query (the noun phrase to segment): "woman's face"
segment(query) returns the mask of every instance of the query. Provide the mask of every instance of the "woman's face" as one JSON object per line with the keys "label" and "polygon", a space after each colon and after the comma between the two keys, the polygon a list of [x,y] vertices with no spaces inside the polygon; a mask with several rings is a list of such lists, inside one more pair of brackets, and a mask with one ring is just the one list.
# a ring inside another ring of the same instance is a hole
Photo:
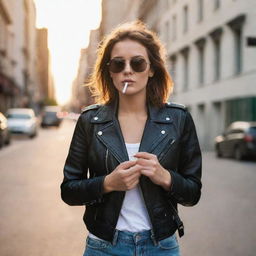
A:
{"label": "woman's face", "polygon": [[[113,67],[109,67],[112,80],[115,87],[118,91],[120,95],[124,95],[122,91],[126,82],[128,82],[128,86],[125,95],[146,94],[146,87],[148,80],[148,78],[152,76],[153,72],[150,68],[149,60],[146,48],[143,45],[136,41],[128,39],[121,41],[116,43],[113,48],[111,54],[111,60]],[[114,72],[110,71],[113,70]]]}

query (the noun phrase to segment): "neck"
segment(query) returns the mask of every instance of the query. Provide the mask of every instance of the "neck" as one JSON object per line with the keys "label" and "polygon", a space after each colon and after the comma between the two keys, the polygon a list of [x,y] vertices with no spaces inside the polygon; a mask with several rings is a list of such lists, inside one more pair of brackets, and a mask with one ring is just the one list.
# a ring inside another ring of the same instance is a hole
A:
{"label": "neck", "polygon": [[126,96],[126,97],[119,96],[119,115],[121,115],[126,114],[124,115],[130,114],[143,115],[147,115],[146,97],[143,98],[143,99],[140,97],[131,96],[133,97]]}

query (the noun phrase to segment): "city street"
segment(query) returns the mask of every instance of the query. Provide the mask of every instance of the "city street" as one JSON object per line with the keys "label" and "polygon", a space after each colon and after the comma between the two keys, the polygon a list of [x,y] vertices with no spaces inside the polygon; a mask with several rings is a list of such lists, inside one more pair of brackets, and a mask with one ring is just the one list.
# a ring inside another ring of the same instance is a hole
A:
{"label": "city street", "polygon": [[[0,256],[80,256],[83,252],[87,233],[82,218],[84,207],[70,207],[61,201],[59,187],[62,180],[62,171],[75,123],[66,119],[59,128],[40,129],[38,136],[34,139],[15,136],[11,145],[0,150]],[[179,239],[181,248],[182,256],[254,256],[256,249],[256,188],[256,162],[240,162],[230,159],[216,159],[213,152],[204,152],[203,157],[203,186],[201,202],[194,207],[180,207],[180,214],[185,226],[185,236]]]}

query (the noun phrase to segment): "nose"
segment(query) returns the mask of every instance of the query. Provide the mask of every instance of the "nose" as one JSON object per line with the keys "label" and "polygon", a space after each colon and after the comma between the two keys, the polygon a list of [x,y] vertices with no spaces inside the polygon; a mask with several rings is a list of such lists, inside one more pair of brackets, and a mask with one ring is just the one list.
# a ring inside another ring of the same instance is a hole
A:
{"label": "nose", "polygon": [[125,64],[124,73],[132,73],[133,71],[130,65],[130,61],[128,60],[126,60]]}

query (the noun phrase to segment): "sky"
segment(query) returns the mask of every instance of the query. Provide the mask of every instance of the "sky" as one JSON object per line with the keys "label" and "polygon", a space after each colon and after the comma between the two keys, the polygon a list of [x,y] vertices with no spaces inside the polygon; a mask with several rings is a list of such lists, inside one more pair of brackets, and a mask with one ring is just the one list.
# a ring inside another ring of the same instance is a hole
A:
{"label": "sky", "polygon": [[89,42],[89,36],[90,30],[98,28],[100,24],[101,14],[101,0],[34,0],[36,6],[37,20],[37,27],[40,28],[44,27],[48,29],[48,46],[50,51],[51,57],[52,72],[54,77],[56,97],[59,104],[66,104],[70,98],[71,94],[72,83],[76,76],[79,60],[81,48],[86,48]]}

